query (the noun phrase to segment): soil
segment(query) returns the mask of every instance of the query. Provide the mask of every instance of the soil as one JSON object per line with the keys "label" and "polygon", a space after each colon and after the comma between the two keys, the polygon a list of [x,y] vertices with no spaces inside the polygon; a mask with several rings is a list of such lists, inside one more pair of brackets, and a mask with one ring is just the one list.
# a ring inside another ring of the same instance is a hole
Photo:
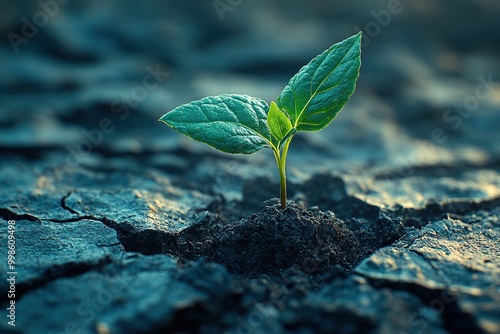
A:
{"label": "soil", "polygon": [[[362,0],[331,5],[323,1],[222,1],[233,6],[220,17],[212,1],[188,2],[156,0],[95,2],[74,0],[61,6],[59,13],[16,51],[7,37],[11,31],[22,35],[24,19],[31,20],[41,7],[38,1],[24,1],[22,6],[5,3],[0,15],[0,55],[3,65],[0,86],[0,256],[3,267],[8,261],[9,226],[15,226],[15,273],[0,277],[0,333],[32,334],[63,333],[121,334],[320,333],[500,333],[500,149],[498,133],[500,98],[498,81],[500,5],[496,2],[455,0],[401,2],[399,12],[386,1]],[[320,132],[300,133],[293,138],[287,161],[289,206],[284,212],[278,204],[279,184],[273,154],[268,149],[249,156],[224,154],[182,136],[157,121],[161,115],[179,105],[211,94],[242,93],[274,101],[290,78],[304,64],[333,43],[354,34],[358,28],[364,31],[361,74],[355,94],[330,126]],[[8,308],[15,301],[15,327],[8,323]],[[15,274],[15,284],[6,280]]]}
{"label": "soil", "polygon": [[265,207],[262,211],[247,218],[224,226],[220,234],[216,236],[214,256],[209,257],[225,265],[231,272],[254,276],[261,274],[276,275],[289,268],[297,269],[309,274],[328,273],[337,272],[342,273],[349,272],[363,259],[376,250],[390,244],[404,235],[405,231],[401,222],[393,222],[388,219],[378,219],[371,222],[362,218],[345,221],[338,219],[333,212],[310,211],[301,209],[293,202],[289,202],[285,212],[281,207],[277,200],[264,203]]}

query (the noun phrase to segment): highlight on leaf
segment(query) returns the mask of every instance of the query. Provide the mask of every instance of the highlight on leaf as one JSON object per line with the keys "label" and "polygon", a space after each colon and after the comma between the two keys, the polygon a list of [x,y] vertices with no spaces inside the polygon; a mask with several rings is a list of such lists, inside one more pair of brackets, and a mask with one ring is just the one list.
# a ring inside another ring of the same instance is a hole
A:
{"label": "highlight on leaf", "polygon": [[324,128],[331,122],[353,94],[361,63],[360,58],[361,33],[360,33],[332,46],[303,67],[290,81],[278,98],[278,106],[290,116],[294,127],[299,131],[318,131]]}
{"label": "highlight on leaf", "polygon": [[290,120],[278,107],[274,101],[272,101],[270,107],[268,114],[267,122],[270,130],[271,135],[279,142],[289,133],[292,128],[292,125]]}
{"label": "highlight on leaf", "polygon": [[161,121],[185,135],[195,140],[209,145],[223,152],[232,153],[251,154],[269,145],[270,132],[267,123],[267,112],[268,106],[266,102],[260,99],[245,95],[229,94],[225,94],[217,96],[210,96],[178,107],[161,117]]}

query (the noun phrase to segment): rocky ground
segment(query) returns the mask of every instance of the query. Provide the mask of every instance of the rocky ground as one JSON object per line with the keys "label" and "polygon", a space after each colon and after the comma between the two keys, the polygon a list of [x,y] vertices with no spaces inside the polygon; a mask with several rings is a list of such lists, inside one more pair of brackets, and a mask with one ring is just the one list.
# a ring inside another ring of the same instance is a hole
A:
{"label": "rocky ground", "polygon": [[[1,0],[1,58],[0,169],[1,333],[500,333],[500,105],[498,25],[500,5],[493,1],[398,1],[360,1],[334,5],[324,1],[234,2],[219,13],[212,2],[134,1],[75,2],[57,5],[58,11],[32,36],[23,36],[23,16],[31,21],[42,8],[33,0],[21,8]],[[187,139],[156,120],[175,106],[206,96],[224,93],[244,93],[270,101],[275,99],[293,74],[319,52],[359,30],[364,30],[363,63],[357,91],[335,121],[325,131],[296,135],[289,154],[289,209],[283,213],[275,198],[279,192],[278,177],[271,151],[245,156],[223,154]],[[8,224],[16,226],[15,328],[7,323],[10,284],[6,279]],[[8,37],[11,31],[28,41],[13,46]]]}

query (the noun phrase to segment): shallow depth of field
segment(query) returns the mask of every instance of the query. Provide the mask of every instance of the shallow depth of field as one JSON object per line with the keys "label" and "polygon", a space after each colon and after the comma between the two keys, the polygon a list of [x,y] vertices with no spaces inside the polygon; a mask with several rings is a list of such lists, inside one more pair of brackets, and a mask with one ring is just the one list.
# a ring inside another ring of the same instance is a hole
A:
{"label": "shallow depth of field", "polygon": [[[0,333],[205,333],[500,333],[500,53],[500,3],[492,0],[353,1],[342,3],[323,1],[76,1],[49,0],[16,2],[0,1],[0,129]],[[361,73],[353,96],[331,125],[322,131],[296,134],[288,154],[288,210],[279,207],[279,176],[270,149],[250,155],[228,155],[186,138],[157,120],[176,106],[208,96],[227,93],[248,94],[270,102],[276,99],[291,77],[317,54],[361,30],[363,34]]]}

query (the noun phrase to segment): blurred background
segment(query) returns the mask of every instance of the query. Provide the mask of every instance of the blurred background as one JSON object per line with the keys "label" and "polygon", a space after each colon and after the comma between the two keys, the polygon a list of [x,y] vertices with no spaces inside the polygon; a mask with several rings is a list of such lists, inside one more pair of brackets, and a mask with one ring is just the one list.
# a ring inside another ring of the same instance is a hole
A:
{"label": "blurred background", "polygon": [[[271,151],[249,156],[228,156],[190,140],[156,121],[161,115],[181,104],[210,95],[225,93],[242,93],[262,98],[268,102],[275,100],[288,81],[303,65],[328,47],[360,31],[364,33],[361,74],[355,94],[334,122],[322,132],[299,134],[291,145],[289,169],[290,179],[298,182],[314,172],[342,173],[353,178],[365,175],[380,182],[405,176],[447,176],[477,184],[463,193],[454,188],[456,197],[483,198],[498,194],[498,186],[486,188],[480,184],[493,183],[491,173],[497,174],[500,163],[500,85],[500,2],[492,0],[357,0],[348,2],[283,0],[275,1],[230,0],[202,1],[117,1],[40,0],[16,2],[0,0],[0,110],[0,164],[5,165],[32,165],[42,169],[81,168],[97,171],[125,170],[139,172],[150,168],[222,189],[230,197],[232,187],[237,198],[241,182],[259,175],[277,177]],[[371,185],[357,183],[358,191],[369,195]],[[481,168],[487,174],[468,176],[469,168]],[[391,201],[402,203],[406,200],[393,192]]]}

